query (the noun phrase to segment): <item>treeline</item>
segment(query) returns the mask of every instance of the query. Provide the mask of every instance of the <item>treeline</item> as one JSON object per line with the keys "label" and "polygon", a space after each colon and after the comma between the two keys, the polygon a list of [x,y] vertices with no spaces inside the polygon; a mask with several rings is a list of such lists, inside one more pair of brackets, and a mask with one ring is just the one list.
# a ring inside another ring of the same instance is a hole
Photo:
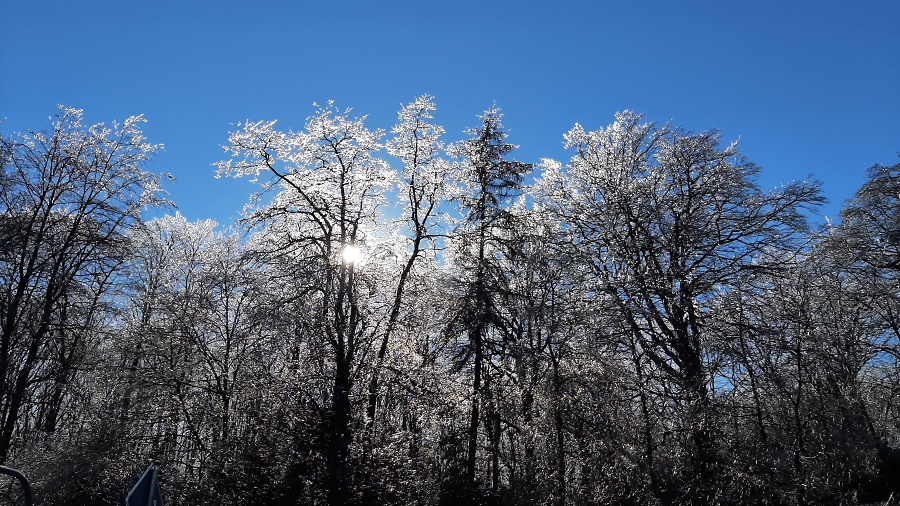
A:
{"label": "treeline", "polygon": [[570,161],[515,162],[496,106],[459,142],[446,142],[427,95],[404,107],[389,134],[330,104],[317,110],[300,132],[277,130],[274,122],[247,123],[231,134],[218,175],[255,178],[261,186],[240,223],[226,231],[211,221],[190,222],[178,214],[146,220],[146,212],[170,207],[160,184],[168,176],[147,170],[156,147],[143,139],[138,116],[112,127],[83,125],[81,111],[62,108],[46,131],[0,136],[0,462],[26,471],[42,504],[119,504],[149,461],[160,460],[166,504],[505,504],[852,504],[900,499],[900,285],[900,165],[869,168],[867,182],[843,208],[840,223],[811,230],[805,217],[824,201],[817,182],[795,182],[767,192],[756,184],[760,169],[712,131],[695,133],[621,112],[610,126],[590,132],[577,125],[565,135]]}

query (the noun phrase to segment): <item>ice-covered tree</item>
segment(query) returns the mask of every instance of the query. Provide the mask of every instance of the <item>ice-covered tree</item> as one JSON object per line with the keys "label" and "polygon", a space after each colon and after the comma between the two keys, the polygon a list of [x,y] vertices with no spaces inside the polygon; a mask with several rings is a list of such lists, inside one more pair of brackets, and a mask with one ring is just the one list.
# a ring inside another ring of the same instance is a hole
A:
{"label": "ice-covered tree", "polygon": [[[141,223],[141,211],[164,203],[159,175],[146,171],[144,166],[161,146],[148,143],[140,130],[141,116],[130,117],[121,124],[85,126],[81,110],[62,107],[51,120],[50,130],[0,137],[3,167],[0,176],[0,318],[0,408],[0,462],[6,461],[30,392],[52,380],[62,390],[77,370],[74,353],[81,347],[90,327],[98,324],[98,312],[115,274],[128,256],[127,230]],[[57,404],[43,426],[52,432],[61,404]],[[59,389],[51,398],[60,400],[64,392]]]}
{"label": "ice-covered tree", "polygon": [[606,299],[630,330],[636,353],[664,378],[672,400],[679,408],[679,430],[684,433],[692,492],[699,497],[712,491],[719,459],[711,410],[712,394],[709,387],[715,372],[710,366],[705,329],[711,296],[731,288],[745,271],[764,269],[767,262],[778,263],[778,254],[796,252],[795,238],[807,228],[802,210],[822,202],[816,182],[797,182],[769,192],[761,191],[755,181],[760,169],[742,156],[734,144],[721,148],[717,132],[689,133],[677,128],[644,123],[638,113],[618,113],[614,124],[590,133],[577,124],[565,137],[567,147],[575,152],[565,170],[556,169],[557,183],[546,182],[557,193],[556,207],[569,224],[572,243],[592,272],[595,294]]}
{"label": "ice-covered tree", "polygon": [[444,145],[440,140],[444,128],[431,122],[436,107],[431,96],[423,95],[401,109],[398,114],[398,123],[391,129],[394,137],[387,142],[387,152],[401,160],[403,165],[400,177],[399,194],[403,203],[401,217],[405,229],[399,232],[405,237],[401,263],[387,320],[377,352],[377,362],[372,372],[369,386],[367,412],[367,430],[371,430],[376,414],[379,378],[391,336],[397,326],[406,286],[414,268],[428,248],[437,249],[442,218],[439,208],[446,196],[450,165],[442,156]]}
{"label": "ice-covered tree", "polygon": [[350,110],[340,111],[330,102],[308,119],[302,132],[283,132],[276,130],[274,121],[249,123],[230,135],[226,151],[239,158],[218,163],[220,175],[249,176],[262,184],[268,200],[258,195],[256,204],[248,210],[247,222],[266,227],[254,247],[287,261],[279,264],[289,269],[297,284],[297,296],[307,298],[313,306],[304,323],[309,339],[319,340],[330,350],[326,372],[331,382],[324,442],[326,467],[325,486],[331,504],[343,504],[348,500],[350,476],[350,446],[353,439],[351,393],[359,373],[359,355],[371,345],[372,328],[367,325],[365,306],[361,303],[368,285],[360,282],[359,253],[379,222],[379,208],[388,202],[385,193],[392,189],[397,176],[395,171],[375,153],[382,148],[383,130],[368,130],[364,125],[365,117],[353,117]]}
{"label": "ice-covered tree", "polygon": [[[451,329],[466,335],[459,359],[471,365],[470,419],[467,432],[465,469],[467,482],[474,485],[476,477],[478,445],[485,391],[485,368],[492,350],[491,345],[493,331],[500,322],[496,293],[503,288],[504,281],[496,260],[513,246],[509,237],[514,219],[507,206],[521,193],[524,178],[533,169],[530,164],[505,159],[516,146],[507,142],[500,109],[495,105],[480,116],[481,126],[466,131],[471,137],[453,146],[451,152],[460,158],[454,177],[458,185],[454,198],[460,207],[462,218],[454,234],[452,257],[458,269],[458,280],[462,293]],[[496,489],[499,485],[495,447],[492,462],[492,487]],[[496,431],[491,427],[491,440],[496,442]]]}

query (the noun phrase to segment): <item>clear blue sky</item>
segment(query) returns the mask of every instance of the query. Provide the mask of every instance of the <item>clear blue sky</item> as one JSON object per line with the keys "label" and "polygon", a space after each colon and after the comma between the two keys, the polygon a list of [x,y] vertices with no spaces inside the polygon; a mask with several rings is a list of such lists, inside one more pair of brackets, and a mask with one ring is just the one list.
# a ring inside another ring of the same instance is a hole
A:
{"label": "clear blue sky", "polygon": [[369,126],[390,129],[399,106],[426,92],[436,97],[438,120],[454,140],[495,100],[503,109],[511,141],[522,146],[513,155],[524,162],[549,157],[567,161],[561,137],[577,121],[590,130],[611,123],[615,111],[632,108],[654,121],[669,121],[693,131],[719,128],[725,141],[740,139],[743,152],[763,168],[762,186],[770,187],[811,174],[822,181],[830,204],[821,211],[831,217],[862,183],[867,166],[897,163],[900,139],[900,1],[564,1],[317,1],[42,1],[0,0],[0,116],[2,133],[43,128],[58,103],[84,109],[88,122],[100,122],[144,113],[149,140],[167,146],[150,169],[172,173],[178,179],[166,188],[188,219],[212,218],[224,224],[237,217],[254,186],[242,181],[214,179],[212,163],[218,161],[234,122],[277,118],[282,128],[300,129],[313,107],[330,99],[369,116]]}

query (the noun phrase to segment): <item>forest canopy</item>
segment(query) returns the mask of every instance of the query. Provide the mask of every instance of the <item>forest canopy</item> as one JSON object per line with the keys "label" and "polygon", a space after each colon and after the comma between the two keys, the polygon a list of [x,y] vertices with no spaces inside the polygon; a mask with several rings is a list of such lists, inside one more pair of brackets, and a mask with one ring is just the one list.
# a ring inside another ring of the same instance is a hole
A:
{"label": "forest canopy", "polygon": [[900,498],[900,285],[900,165],[874,165],[837,222],[812,227],[807,219],[825,199],[817,181],[795,181],[771,190],[758,185],[761,168],[715,131],[693,132],[625,110],[594,132],[576,124],[563,137],[570,159],[518,161],[496,104],[460,139],[450,139],[435,120],[436,102],[427,94],[401,108],[390,130],[368,126],[366,117],[328,103],[316,108],[300,131],[280,130],[275,120],[248,121],[223,134],[223,159],[215,162],[218,177],[247,177],[260,186],[235,224],[186,220],[165,197],[166,173],[154,171],[153,155],[161,148],[143,137],[141,115],[110,125],[84,125],[82,111],[61,107],[45,130],[0,136],[0,464],[22,469],[33,480],[40,504],[120,504],[149,461],[159,460],[167,504],[510,504],[853,504]]}

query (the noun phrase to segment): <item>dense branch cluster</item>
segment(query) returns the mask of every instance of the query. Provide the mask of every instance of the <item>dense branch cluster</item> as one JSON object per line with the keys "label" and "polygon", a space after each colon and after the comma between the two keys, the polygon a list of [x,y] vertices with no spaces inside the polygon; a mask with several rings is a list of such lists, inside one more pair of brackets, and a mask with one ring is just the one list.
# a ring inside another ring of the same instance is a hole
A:
{"label": "dense branch cluster", "polygon": [[767,192],[756,184],[760,169],[713,131],[694,133],[623,111],[610,126],[591,132],[576,124],[564,137],[570,161],[516,162],[496,105],[459,142],[444,141],[431,97],[423,96],[402,108],[391,131],[367,128],[366,118],[328,104],[317,109],[300,132],[277,130],[275,121],[247,122],[230,135],[217,175],[253,178],[260,186],[239,223],[225,231],[211,220],[191,222],[178,214],[145,220],[144,212],[168,206],[159,180],[146,166],[157,147],[144,141],[137,116],[113,127],[84,126],[81,111],[61,108],[48,130],[0,137],[0,463],[20,467],[33,479],[41,504],[119,504],[149,460],[160,460],[167,504],[483,504],[852,504],[900,499],[900,166],[875,166],[836,224],[810,230],[805,216],[824,200],[817,182],[795,182]]}

